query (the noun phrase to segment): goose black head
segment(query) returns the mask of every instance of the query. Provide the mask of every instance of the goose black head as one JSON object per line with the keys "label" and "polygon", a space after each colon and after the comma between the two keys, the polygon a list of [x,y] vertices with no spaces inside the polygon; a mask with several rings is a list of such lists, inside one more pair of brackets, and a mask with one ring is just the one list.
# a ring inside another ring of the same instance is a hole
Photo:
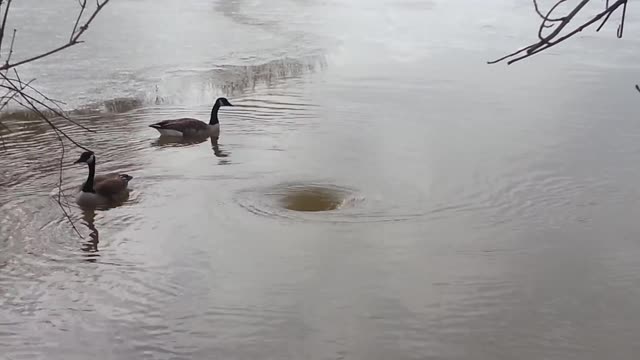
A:
{"label": "goose black head", "polygon": [[217,99],[216,103],[220,106],[233,106],[225,97],[221,97]]}
{"label": "goose black head", "polygon": [[93,152],[91,151],[86,151],[82,153],[79,159],[74,162],[74,164],[83,163],[92,164],[90,163],[95,163],[95,156]]}

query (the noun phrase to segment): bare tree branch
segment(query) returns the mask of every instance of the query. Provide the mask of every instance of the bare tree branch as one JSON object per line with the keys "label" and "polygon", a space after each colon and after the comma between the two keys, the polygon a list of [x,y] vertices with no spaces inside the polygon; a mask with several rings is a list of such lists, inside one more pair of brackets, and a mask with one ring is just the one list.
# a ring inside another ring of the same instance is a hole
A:
{"label": "bare tree branch", "polygon": [[[35,79],[32,80],[26,83],[22,83],[20,87],[20,91],[16,91],[16,90],[12,88],[8,89],[7,94],[4,95],[2,103],[0,105],[0,111],[2,111],[18,94],[28,87],[29,87],[31,82],[35,80]],[[4,85],[0,85],[1,88]],[[5,126],[5,128],[9,129],[9,128]],[[5,125],[0,122],[0,124]]]}
{"label": "bare tree branch", "polygon": [[[626,13],[626,7],[628,0],[617,0],[611,4],[608,0],[605,9],[598,13],[588,20],[582,23],[573,30],[561,36],[562,30],[568,25],[590,0],[583,0],[577,5],[565,16],[557,18],[551,18],[551,15],[558,6],[566,0],[559,0],[544,17],[542,15],[542,22],[539,28],[538,33],[539,41],[515,51],[498,59],[487,62],[493,64],[509,59],[507,64],[511,64],[531,56],[548,49],[570,38],[600,20],[605,18],[597,29],[597,32],[602,28],[612,14],[621,6],[623,6],[622,17],[617,33],[617,37],[622,37]],[[549,35],[543,36],[541,31],[547,27],[547,22],[560,22]],[[534,1],[534,6],[538,15],[542,14],[539,9],[536,1]]]}
{"label": "bare tree branch", "polygon": [[[548,13],[546,16],[543,14],[542,13],[537,2],[537,0],[533,0],[534,8],[536,12],[541,18],[547,22],[556,22],[563,21],[564,19],[564,17],[558,18],[550,18]],[[547,26],[551,26],[553,25],[549,25]]]}
{"label": "bare tree branch", "polygon": [[[550,19],[551,14],[556,10],[556,8],[567,0],[560,0],[548,11],[547,15],[542,16],[542,21],[538,31],[538,38],[542,41],[546,41],[546,37],[543,37],[542,32],[545,27],[553,27],[554,24],[546,25],[547,22],[552,22]],[[555,18],[553,22],[561,22],[560,26],[553,32],[557,32],[561,31],[563,27],[567,25],[567,17],[562,18],[556,19]],[[538,3],[534,0],[534,4],[538,5],[536,4]],[[553,33],[548,36],[553,37]],[[536,5],[537,12],[538,10]]]}
{"label": "bare tree branch", "polygon": [[70,35],[69,42],[73,41],[74,34],[75,34],[79,23],[86,7],[86,0],[79,0],[79,4],[81,8],[77,17],[72,31]]}
{"label": "bare tree branch", "polygon": [[[80,144],[73,139],[63,131],[54,124],[51,121],[34,103],[39,101],[29,95],[20,90],[20,87],[11,79],[6,76],[6,74],[0,72],[0,76],[10,84],[11,88],[13,88],[24,101],[28,104],[27,108],[34,112],[54,130],[72,143],[76,146],[80,148],[85,150],[89,150],[89,149]],[[0,87],[9,88],[5,85],[0,85]],[[23,104],[20,105],[24,106]]]}
{"label": "bare tree branch", "polygon": [[626,15],[627,2],[625,0],[623,7],[621,20],[617,31],[617,36],[618,38],[622,38],[623,34],[624,26]]}
{"label": "bare tree branch", "polygon": [[[52,49],[12,63],[11,59],[14,49],[17,30],[14,29],[7,57],[0,69],[0,89],[5,89],[6,93],[0,96],[0,112],[4,110],[10,103],[14,103],[34,113],[52,129],[61,146],[61,153],[59,165],[58,188],[58,195],[56,201],[65,216],[78,236],[82,237],[75,225],[70,215],[71,209],[67,198],[62,189],[63,181],[63,168],[66,151],[65,141],[69,141],[73,145],[84,150],[89,150],[70,136],[50,119],[47,114],[51,114],[86,131],[94,132],[85,126],[71,119],[60,106],[62,102],[49,97],[31,85],[35,80],[34,78],[26,82],[20,78],[17,67],[49,56],[82,42],[80,38],[84,34],[98,14],[110,0],[96,0],[96,6],[88,17],[83,22],[83,17],[88,10],[87,0],[77,0],[80,8],[69,37],[68,42]],[[0,26],[0,51],[1,51],[6,28],[9,11],[12,0],[0,0],[0,13],[2,17],[2,22]],[[0,127],[10,132],[9,127],[0,121]],[[4,136],[0,135],[2,146],[6,149]],[[14,77],[8,74],[12,68]]]}
{"label": "bare tree branch", "polygon": [[[2,24],[0,27],[0,50],[2,47],[2,42],[4,38],[5,29],[9,11],[12,0],[7,0],[7,4],[5,8],[3,17]],[[0,8],[2,3],[0,0]]]}
{"label": "bare tree branch", "polygon": [[12,38],[10,46],[10,50],[6,60],[5,65],[8,65],[12,56],[14,47],[15,40],[17,29],[14,29],[13,31]]}
{"label": "bare tree branch", "polygon": [[[68,220],[76,234],[81,238],[83,238],[81,234],[75,225],[70,215],[70,209],[68,200],[62,189],[63,183],[63,168],[66,149],[64,142],[63,136],[72,141],[73,145],[79,146],[63,132],[52,124],[49,121],[34,105],[27,100],[27,105],[20,100],[16,100],[17,103],[25,108],[38,113],[52,128],[61,146],[61,154],[59,164],[58,194],[56,200],[56,202],[62,211],[66,219]],[[67,209],[64,208],[66,204]]]}
{"label": "bare tree branch", "polygon": [[[59,106],[60,101],[50,98],[29,84],[35,80],[34,78],[27,83],[21,91],[21,95],[28,97],[32,101],[46,108],[50,112],[59,117],[88,132],[95,132],[95,131],[73,120],[65,114],[64,110]],[[44,101],[38,99],[28,94],[24,93],[24,89],[29,89],[33,91],[44,99]],[[14,68],[17,79],[13,79],[8,77],[2,79],[4,80],[13,81],[23,84]],[[5,88],[10,90],[14,90],[14,87],[8,87],[0,83],[0,88]],[[46,103],[52,103],[52,106]]]}
{"label": "bare tree branch", "polygon": [[[0,66],[0,71],[5,70],[41,59],[61,51],[75,45],[82,43],[79,39],[89,26],[98,14],[110,0],[105,0],[101,2],[97,1],[96,8],[85,23],[76,31],[76,25],[71,35],[69,42],[60,46],[45,52],[14,63],[7,63],[4,65]],[[80,13],[84,12],[84,6],[80,9]],[[78,20],[81,19],[79,15]]]}

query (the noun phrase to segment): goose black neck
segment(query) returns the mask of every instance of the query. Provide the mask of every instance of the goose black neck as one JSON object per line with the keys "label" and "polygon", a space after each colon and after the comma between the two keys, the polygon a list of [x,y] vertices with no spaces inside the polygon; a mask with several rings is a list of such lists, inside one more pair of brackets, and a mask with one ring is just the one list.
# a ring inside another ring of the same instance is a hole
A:
{"label": "goose black neck", "polygon": [[95,193],[94,186],[95,168],[95,164],[93,161],[92,163],[88,163],[89,171],[88,177],[82,189],[83,192]]}
{"label": "goose black neck", "polygon": [[216,102],[213,107],[211,113],[211,115],[209,125],[212,125],[219,124],[218,117],[218,111],[220,107],[219,103],[217,102]]}

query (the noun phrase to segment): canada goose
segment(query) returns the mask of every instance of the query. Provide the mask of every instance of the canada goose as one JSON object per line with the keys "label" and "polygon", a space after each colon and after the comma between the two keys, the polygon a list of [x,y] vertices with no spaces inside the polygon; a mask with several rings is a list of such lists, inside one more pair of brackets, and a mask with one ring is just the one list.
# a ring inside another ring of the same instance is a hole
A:
{"label": "canada goose", "polygon": [[221,106],[233,106],[225,97],[219,97],[212,108],[210,120],[208,124],[199,120],[191,118],[183,118],[171,120],[166,120],[150,125],[149,126],[159,131],[162,136],[208,136],[217,137],[220,131],[218,117],[218,111]]}
{"label": "canada goose", "polygon": [[128,182],[133,178],[129,174],[112,173],[95,176],[95,165],[96,159],[93,151],[84,151],[74,164],[82,163],[86,163],[89,169],[89,173],[87,179],[82,186],[81,191],[76,200],[77,203],[82,206],[90,206],[103,205],[115,201],[121,200],[127,193]]}

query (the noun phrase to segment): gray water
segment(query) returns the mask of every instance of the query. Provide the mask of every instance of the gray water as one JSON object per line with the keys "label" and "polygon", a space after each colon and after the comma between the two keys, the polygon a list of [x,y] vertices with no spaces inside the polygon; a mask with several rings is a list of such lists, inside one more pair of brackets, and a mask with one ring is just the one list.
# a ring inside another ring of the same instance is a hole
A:
{"label": "gray water", "polygon": [[[529,1],[446,1],[184,0],[113,0],[86,33],[86,43],[20,69],[23,78],[37,77],[35,84],[52,97],[64,100],[74,119],[96,131],[92,134],[60,121],[60,127],[96,153],[99,172],[120,170],[133,176],[129,201],[109,210],[83,210],[71,205],[70,214],[83,238],[76,235],[52,196],[58,185],[59,143],[47,126],[20,109],[1,119],[13,132],[2,132],[5,144],[0,161],[0,359],[633,359],[640,350],[640,189],[640,125],[637,120],[639,94],[632,88],[639,78],[636,10],[630,7],[625,39],[616,39],[614,22],[597,35],[593,31],[515,66],[485,64],[535,39],[537,20]],[[74,20],[76,1],[15,0],[11,26],[17,28],[15,60],[64,41]],[[218,142],[165,142],[147,124],[184,116],[206,119],[217,96],[226,96],[236,107],[220,110],[222,133]],[[71,195],[86,176],[86,168],[71,164],[81,152],[67,144],[63,188]],[[317,205],[332,211],[311,211]]]}

